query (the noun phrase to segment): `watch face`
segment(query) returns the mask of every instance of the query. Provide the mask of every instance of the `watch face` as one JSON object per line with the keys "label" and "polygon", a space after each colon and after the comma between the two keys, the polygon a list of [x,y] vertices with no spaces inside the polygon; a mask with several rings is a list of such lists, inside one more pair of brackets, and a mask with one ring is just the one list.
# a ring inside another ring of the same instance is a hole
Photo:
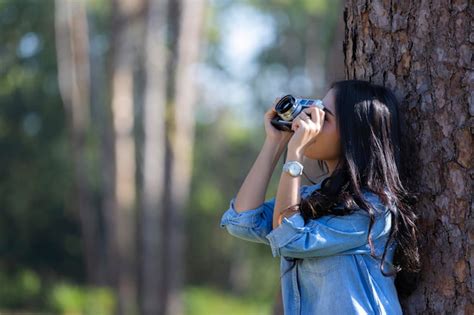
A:
{"label": "watch face", "polygon": [[290,169],[289,169],[291,174],[295,175],[299,174],[300,170],[300,167],[296,164],[292,164],[291,166],[290,164]]}

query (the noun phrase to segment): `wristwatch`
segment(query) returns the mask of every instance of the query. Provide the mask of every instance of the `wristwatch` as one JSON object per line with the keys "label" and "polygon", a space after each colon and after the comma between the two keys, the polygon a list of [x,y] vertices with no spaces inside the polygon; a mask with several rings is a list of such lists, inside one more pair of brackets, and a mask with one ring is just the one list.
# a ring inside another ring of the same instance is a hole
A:
{"label": "wristwatch", "polygon": [[283,171],[289,173],[291,176],[296,177],[302,175],[303,171],[303,166],[300,162],[296,161],[287,161],[283,166]]}

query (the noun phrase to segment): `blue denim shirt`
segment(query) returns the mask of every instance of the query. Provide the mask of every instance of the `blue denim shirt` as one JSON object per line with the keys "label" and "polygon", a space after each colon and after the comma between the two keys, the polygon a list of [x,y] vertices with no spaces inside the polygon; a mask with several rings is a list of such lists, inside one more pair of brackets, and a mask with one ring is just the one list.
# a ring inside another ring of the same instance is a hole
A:
{"label": "blue denim shirt", "polygon": [[[357,210],[352,214],[344,216],[325,216],[311,220],[305,225],[303,218],[298,212],[287,218],[283,218],[281,223],[276,229],[272,227],[275,197],[266,201],[257,208],[238,213],[234,208],[235,196],[230,202],[230,207],[222,216],[220,226],[227,229],[230,234],[244,240],[266,244],[270,246],[273,257],[280,256],[280,276],[293,265],[294,258],[299,258],[294,267],[281,278],[281,288],[285,315],[334,314],[403,314],[394,283],[395,276],[389,277],[384,276],[379,269],[380,261],[370,256],[370,247],[367,240],[369,221],[369,214],[363,210]],[[371,232],[376,255],[380,256],[388,239],[391,225],[391,213],[376,194],[363,190],[365,199],[372,203],[379,212],[376,216]],[[385,272],[391,271],[396,243],[392,244],[387,250],[384,267]],[[320,183],[314,185],[302,185],[300,191],[300,197],[304,198],[320,187]]]}

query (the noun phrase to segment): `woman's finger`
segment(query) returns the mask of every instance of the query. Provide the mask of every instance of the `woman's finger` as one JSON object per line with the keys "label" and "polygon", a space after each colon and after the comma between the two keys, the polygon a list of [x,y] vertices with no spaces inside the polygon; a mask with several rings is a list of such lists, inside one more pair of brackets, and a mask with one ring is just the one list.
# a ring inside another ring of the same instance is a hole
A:
{"label": "woman's finger", "polygon": [[312,117],[309,117],[307,113],[305,111],[301,111],[299,115],[297,117],[304,121],[311,118]]}
{"label": "woman's finger", "polygon": [[312,106],[309,108],[308,109],[311,115],[311,119],[315,124],[318,123],[318,116],[319,118],[318,108],[314,106]]}
{"label": "woman's finger", "polygon": [[300,116],[299,121],[300,128],[301,127],[305,129],[307,129],[308,124],[307,120],[309,120],[309,118],[306,114],[306,120],[305,118],[301,118]]}
{"label": "woman's finger", "polygon": [[292,130],[295,131],[300,127],[301,119],[298,115],[292,122]]}
{"label": "woman's finger", "polygon": [[273,106],[269,108],[265,114],[267,117],[272,118],[277,114],[277,113],[274,107]]}
{"label": "woman's finger", "polygon": [[319,110],[320,123],[321,125],[321,127],[324,123],[325,113],[326,115],[325,111],[321,110]]}
{"label": "woman's finger", "polygon": [[292,122],[291,129],[292,131],[296,131],[297,127],[297,124],[295,120]]}

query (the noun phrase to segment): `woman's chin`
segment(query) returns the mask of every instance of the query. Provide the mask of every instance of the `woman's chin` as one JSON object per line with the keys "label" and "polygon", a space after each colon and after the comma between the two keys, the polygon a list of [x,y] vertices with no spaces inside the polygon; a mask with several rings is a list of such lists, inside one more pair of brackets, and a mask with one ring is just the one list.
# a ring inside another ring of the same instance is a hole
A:
{"label": "woman's chin", "polygon": [[315,155],[305,151],[304,156],[309,159],[315,160],[319,160],[320,159],[319,157]]}

